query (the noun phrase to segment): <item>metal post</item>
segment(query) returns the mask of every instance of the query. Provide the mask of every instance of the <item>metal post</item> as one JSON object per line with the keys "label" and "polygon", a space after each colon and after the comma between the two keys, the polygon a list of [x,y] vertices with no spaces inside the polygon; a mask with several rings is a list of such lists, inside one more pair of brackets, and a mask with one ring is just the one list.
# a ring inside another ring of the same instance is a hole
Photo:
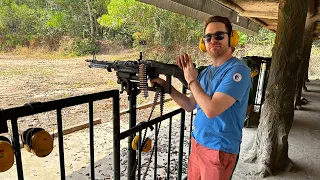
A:
{"label": "metal post", "polygon": [[157,149],[159,148],[157,147],[158,141],[158,133],[157,135],[158,129],[158,123],[156,123],[155,126],[154,135],[155,133],[154,151],[154,179],[157,179],[157,167],[158,163],[157,160],[158,154],[156,153],[158,153]]}
{"label": "metal post", "polygon": [[167,180],[171,179],[170,178],[170,164],[171,160],[170,162],[171,148],[171,141],[172,125],[172,117],[170,117],[169,122],[169,134],[168,132],[169,137],[168,144],[168,153],[167,157],[168,155],[167,168]]}
{"label": "metal post", "polygon": [[[182,168],[183,154],[184,138],[184,134],[185,118],[185,111],[182,111],[181,113],[180,128],[180,132],[179,149],[178,166],[178,180],[181,180],[182,176]],[[186,94],[186,89],[183,85],[182,93],[185,94]]]}
{"label": "metal post", "polygon": [[[0,119],[0,134],[3,133],[8,133],[8,129],[7,120],[4,120]],[[0,107],[0,118],[1,116],[2,110]]]}
{"label": "metal post", "polygon": [[[137,83],[128,82],[130,83],[128,83],[129,89],[128,87],[129,93],[128,91],[129,109],[129,129],[130,129],[136,125],[136,104],[137,88]],[[134,166],[136,159],[136,151],[132,149],[131,144],[135,134],[132,135],[128,137],[128,180],[130,180],[134,180],[135,178],[133,177],[130,179],[130,176],[133,170],[134,170]]]}
{"label": "metal post", "polygon": [[57,109],[57,120],[58,134],[59,150],[60,166],[60,172],[61,180],[65,180],[66,179],[65,174],[65,166],[64,155],[63,138],[63,134],[62,121],[62,117],[61,108]]}
{"label": "metal post", "polygon": [[93,118],[93,101],[90,101],[89,104],[89,130],[90,146],[90,157],[91,177],[92,180],[95,180],[95,170],[94,163],[95,165],[94,156],[94,129],[93,125],[94,127]]}
{"label": "metal post", "polygon": [[[142,141],[142,135],[141,131],[139,131],[138,146],[138,168],[137,166],[138,170],[138,180],[142,179],[141,178],[141,163],[142,165],[141,161],[141,159],[142,145],[141,147],[142,143],[141,145]],[[134,178],[133,176],[132,178]]]}
{"label": "metal post", "polygon": [[190,124],[190,130],[189,134],[190,132],[189,143],[189,154],[188,155],[190,156],[191,149],[191,145],[192,131],[193,127],[192,129],[193,123],[193,114],[194,116],[193,111],[191,111]]}
{"label": "metal post", "polygon": [[16,159],[16,163],[18,179],[21,180],[25,179],[24,178],[23,174],[23,170],[21,156],[20,146],[19,139],[18,129],[17,122],[17,118],[12,118],[11,121],[13,133],[13,137],[14,151]]}
{"label": "metal post", "polygon": [[113,97],[113,143],[114,165],[114,180],[120,180],[120,115],[119,96],[119,92],[117,92],[117,95]]}

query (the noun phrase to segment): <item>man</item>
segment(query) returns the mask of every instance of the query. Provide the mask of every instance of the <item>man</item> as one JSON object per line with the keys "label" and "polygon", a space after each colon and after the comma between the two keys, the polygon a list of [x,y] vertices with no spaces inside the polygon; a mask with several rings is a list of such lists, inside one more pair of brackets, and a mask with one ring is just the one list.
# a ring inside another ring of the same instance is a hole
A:
{"label": "man", "polygon": [[[212,65],[203,70],[198,77],[198,72],[194,67],[191,58],[186,54],[179,56],[176,60],[177,65],[183,70],[185,78],[192,93],[189,97],[179,92],[173,87],[170,95],[178,105],[189,112],[197,108],[197,114],[194,121],[194,128],[191,141],[192,145],[188,168],[188,180],[196,180],[200,179],[205,180],[225,180],[230,179],[239,149],[241,141],[243,123],[248,103],[248,99],[250,84],[250,73],[248,67],[238,59],[232,56],[232,49],[230,46],[230,38],[232,30],[231,24],[227,18],[218,16],[214,16],[209,18],[205,23],[203,40],[207,51],[211,57]],[[151,83],[157,83],[163,86],[167,91],[169,83],[159,78],[151,80]]]}

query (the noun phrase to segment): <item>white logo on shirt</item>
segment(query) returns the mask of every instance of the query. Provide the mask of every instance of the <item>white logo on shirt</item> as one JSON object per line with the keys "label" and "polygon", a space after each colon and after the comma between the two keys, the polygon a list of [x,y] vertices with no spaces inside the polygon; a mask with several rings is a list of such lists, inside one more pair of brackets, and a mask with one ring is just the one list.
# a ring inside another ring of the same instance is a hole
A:
{"label": "white logo on shirt", "polygon": [[242,78],[242,75],[238,73],[235,73],[233,76],[233,80],[236,82],[240,82]]}

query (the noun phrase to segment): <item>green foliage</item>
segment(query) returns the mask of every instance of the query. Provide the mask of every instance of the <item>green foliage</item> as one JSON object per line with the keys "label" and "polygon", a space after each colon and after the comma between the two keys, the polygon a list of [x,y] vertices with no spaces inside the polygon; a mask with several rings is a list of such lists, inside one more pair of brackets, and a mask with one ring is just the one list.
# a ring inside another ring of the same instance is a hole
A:
{"label": "green foliage", "polygon": [[[197,57],[196,61],[201,61],[205,58],[198,49],[198,42],[203,33],[203,22],[195,19],[165,10],[134,0],[90,0],[93,23],[94,33],[96,40],[105,40],[114,46],[119,46],[127,48],[135,47],[145,52],[148,58],[161,59],[165,61],[173,60],[175,56],[184,53],[190,53]],[[1,0],[0,5],[0,51],[9,48],[13,48],[17,46],[44,45],[54,49],[61,44],[60,39],[77,39],[73,42],[72,49],[76,55],[82,55],[90,53],[96,53],[100,50],[98,45],[91,38],[91,28],[87,1],[69,0]],[[253,54],[270,56],[275,37],[275,33],[262,29],[260,29],[258,36],[250,36],[243,33],[239,32],[239,46],[236,51],[240,55],[246,55]],[[108,47],[107,49],[111,49],[115,47]]]}
{"label": "green foliage", "polygon": [[60,29],[60,31],[63,27],[63,24],[66,18],[66,14],[62,12],[55,12],[53,13],[52,13],[51,17],[47,19],[46,25],[47,27],[51,27],[56,29]]}
{"label": "green foliage", "polygon": [[[108,14],[101,15],[103,16],[97,20],[100,24],[100,25],[104,26],[117,30],[121,28],[130,16],[128,16],[132,9],[132,7],[135,7],[136,3],[136,1],[134,0],[111,0],[108,5],[107,7],[108,9]],[[131,23],[133,23],[132,19],[131,18]]]}
{"label": "green foliage", "polygon": [[265,29],[261,28],[256,36],[248,35],[241,32],[238,32],[239,36],[239,45],[236,49],[234,55],[238,57],[249,56],[258,56],[271,57],[272,55],[272,51],[271,51],[274,44],[275,38],[275,33]]}
{"label": "green foliage", "polygon": [[[108,6],[108,14],[103,15],[98,19],[98,23],[102,26],[108,28],[108,35],[104,36],[108,39],[115,40],[116,42],[131,43],[130,46],[146,49],[146,47],[141,46],[141,42],[146,42],[147,47],[159,47],[156,48],[158,52],[153,53],[149,53],[152,57],[156,56],[158,58],[170,58],[168,55],[173,54],[178,51],[177,47],[181,45],[192,45],[197,46],[199,38],[202,34],[202,21],[197,20],[168,11],[146,4],[138,2],[134,0],[111,0]],[[163,53],[159,54],[159,49]],[[124,41],[125,38],[128,41]]]}
{"label": "green foliage", "polygon": [[73,48],[73,53],[74,51],[75,55],[80,56],[88,54],[97,54],[100,50],[100,46],[95,42],[89,39],[76,39],[78,40],[74,41]]}
{"label": "green foliage", "polygon": [[29,40],[31,39],[33,35],[38,33],[38,27],[40,23],[38,16],[38,12],[34,11],[24,4],[20,5],[14,2],[7,1],[7,3],[3,3],[0,12],[0,35],[5,39],[5,43],[7,47],[14,47],[17,45],[27,45]]}
{"label": "green foliage", "polygon": [[[27,0],[23,1],[19,0],[4,0],[0,2],[0,48],[3,50],[9,48],[13,48],[17,46],[29,46],[31,41],[40,41],[39,45],[47,45],[52,48],[52,39],[59,39],[63,36],[69,36],[73,37],[86,38],[90,37],[90,25],[88,13],[88,7],[86,1],[70,0]],[[92,8],[94,22],[96,22],[97,17],[107,12],[105,8],[109,0],[92,0]],[[96,34],[103,34],[99,32],[104,30],[96,23],[95,24]]]}
{"label": "green foliage", "polygon": [[239,31],[238,33],[239,37],[239,45],[241,46],[246,44],[247,43],[248,35],[245,34]]}
{"label": "green foliage", "polygon": [[246,42],[249,44],[264,45],[262,46],[267,45],[271,45],[273,46],[275,39],[276,33],[272,32],[269,30],[262,28],[259,31],[258,36],[248,36]]}

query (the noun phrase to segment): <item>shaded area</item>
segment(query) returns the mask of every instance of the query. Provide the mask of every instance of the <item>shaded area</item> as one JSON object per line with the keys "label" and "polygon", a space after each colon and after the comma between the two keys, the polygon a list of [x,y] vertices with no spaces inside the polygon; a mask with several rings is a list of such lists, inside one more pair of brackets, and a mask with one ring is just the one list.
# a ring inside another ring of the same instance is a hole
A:
{"label": "shaded area", "polygon": [[[308,104],[303,106],[305,110],[296,110],[295,113],[293,125],[289,135],[289,157],[293,162],[296,165],[290,173],[285,171],[272,177],[264,178],[273,180],[282,179],[318,179],[320,176],[319,168],[320,169],[320,148],[320,93],[318,89],[320,89],[320,80],[316,80],[306,84],[309,90],[308,92],[303,92],[303,96],[308,100]],[[246,153],[252,146],[256,133],[256,128],[243,128],[243,142],[241,148],[240,159],[234,174],[233,179],[237,180],[248,179],[260,179],[250,174],[256,170],[256,164],[244,163],[243,160]]]}

